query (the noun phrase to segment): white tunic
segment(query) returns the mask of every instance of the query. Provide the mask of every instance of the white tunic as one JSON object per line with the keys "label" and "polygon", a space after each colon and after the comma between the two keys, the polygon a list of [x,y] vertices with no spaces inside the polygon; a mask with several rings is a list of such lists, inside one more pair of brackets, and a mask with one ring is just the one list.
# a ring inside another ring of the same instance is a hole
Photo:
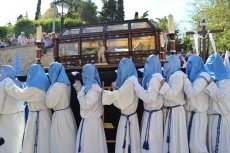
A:
{"label": "white tunic", "polygon": [[[187,99],[187,101],[185,105],[185,109],[186,109],[188,113],[187,124],[187,129],[191,128],[190,133],[188,133],[188,137],[190,136],[189,148],[191,153],[208,153],[206,142],[207,138],[207,126],[208,120],[207,113],[209,105],[209,97],[204,91],[204,89],[207,85],[207,81],[203,78],[198,78],[193,81],[193,83],[190,82],[188,78],[187,78],[185,79],[184,80],[184,91],[186,95]],[[194,114],[192,119],[191,114]]]}
{"label": "white tunic", "polygon": [[[122,114],[119,121],[118,126],[116,137],[115,152],[116,153],[128,153],[128,149],[130,144],[131,146],[131,153],[139,153],[141,152],[140,139],[140,134],[138,118],[136,112],[136,111],[138,104],[138,98],[135,92],[134,87],[134,86],[130,80],[126,80],[123,84],[119,89],[120,90],[115,90],[111,92],[109,91],[104,91],[103,94],[103,99],[102,97],[103,104],[112,104],[121,110],[121,114]],[[125,144],[125,148],[123,148],[124,143]],[[123,142],[126,141],[126,143]]]}
{"label": "white tunic", "polygon": [[[187,153],[189,152],[188,147],[187,135],[186,120],[185,110],[183,106],[185,104],[184,97],[183,80],[183,76],[182,71],[177,71],[171,75],[169,79],[168,83],[164,83],[164,84],[160,90],[160,94],[162,94],[164,99],[164,107],[171,107],[168,112],[165,125],[164,136],[163,153],[167,153],[169,149],[171,153]],[[171,119],[170,121],[170,117],[171,115]]]}
{"label": "white tunic", "polygon": [[6,85],[4,81],[1,81],[0,84],[0,137],[3,137],[5,141],[5,145],[0,146],[0,153],[17,153],[21,152],[22,146],[22,142],[24,131],[25,124],[24,111],[24,107],[25,107],[22,101],[19,101],[5,92],[5,87]]}
{"label": "white tunic", "polygon": [[77,128],[75,119],[71,108],[70,107],[70,99],[71,91],[70,86],[69,86],[63,83],[57,82],[50,86],[50,87],[47,93],[46,98],[46,103],[48,107],[54,110],[53,117],[52,115],[51,134],[51,153],[75,153],[76,148],[76,144]]}
{"label": "white tunic", "polygon": [[51,110],[47,108],[47,107],[45,103],[45,98],[46,92],[37,88],[32,87],[24,88],[26,89],[21,89],[15,85],[11,82],[7,82],[6,89],[7,93],[15,98],[20,100],[27,101],[28,103],[29,110],[29,114],[26,126],[23,144],[22,153],[50,153],[50,138],[51,118]]}
{"label": "white tunic", "polygon": [[[210,105],[209,109],[210,119],[208,125],[209,126],[208,131],[208,139],[209,151],[210,153],[214,153],[218,145],[218,153],[229,153],[230,151],[230,95],[229,97],[230,89],[230,79],[224,79],[226,80],[217,81],[216,83],[212,82],[206,87],[204,91],[211,97],[210,100]],[[219,131],[218,129],[218,120],[220,124]],[[217,144],[216,140],[219,139],[219,143],[220,144],[216,145]],[[217,135],[218,131],[220,132],[218,138]]]}
{"label": "white tunic", "polygon": [[[160,83],[156,77],[152,77],[149,83],[148,90],[144,90],[142,87],[137,89],[135,88],[137,95],[144,103],[144,108],[145,110],[143,114],[142,120],[141,137],[141,141],[142,153],[162,153],[163,149],[163,115],[162,111],[163,101],[162,95],[159,94],[160,84]],[[144,149],[143,146],[145,141],[148,141],[149,145],[149,150]],[[152,111],[151,113],[149,112]],[[149,123],[149,128],[148,126]]]}
{"label": "white tunic", "polygon": [[78,129],[77,138],[76,149],[76,153],[108,153],[105,134],[103,125],[101,117],[104,109],[101,100],[101,92],[100,92],[96,89],[91,87],[87,93],[86,95],[83,90],[79,91],[77,96],[80,104],[80,112],[82,119],[80,125]]}

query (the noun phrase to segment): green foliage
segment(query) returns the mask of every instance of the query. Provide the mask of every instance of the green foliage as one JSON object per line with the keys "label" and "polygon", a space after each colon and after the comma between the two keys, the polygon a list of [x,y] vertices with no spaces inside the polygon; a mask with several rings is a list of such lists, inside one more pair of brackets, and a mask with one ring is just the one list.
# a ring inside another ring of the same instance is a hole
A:
{"label": "green foliage", "polygon": [[6,26],[2,27],[0,27],[0,37],[5,38],[6,38],[7,34],[7,30],[8,31]]}
{"label": "green foliage", "polygon": [[117,21],[124,21],[125,15],[124,9],[124,5],[123,0],[118,0],[117,5]]}
{"label": "green foliage", "polygon": [[[66,16],[68,18],[77,19],[75,18],[80,18],[80,13],[78,12],[76,7],[71,7],[68,12]],[[60,18],[60,15],[59,16]]]}
{"label": "green foliage", "polygon": [[149,14],[147,13],[150,11],[145,11],[141,17],[139,18],[142,19],[147,18]]}
{"label": "green foliage", "polygon": [[[54,14],[54,10],[53,6],[49,8],[45,13],[45,14],[40,17],[39,20],[42,19],[40,20],[53,19]],[[58,14],[57,9],[55,9],[55,14]]]}
{"label": "green foliage", "polygon": [[35,31],[36,31],[36,27],[40,25],[41,27],[42,25],[42,31],[45,32],[50,33],[52,30],[53,20],[51,19],[48,19],[44,20],[35,20],[34,23],[35,27]]}
{"label": "green foliage", "polygon": [[176,45],[177,51],[181,51],[183,49],[186,55],[188,51],[189,52],[190,49],[191,51],[191,41],[189,36],[183,35],[182,37],[178,37],[176,40]]}
{"label": "green foliage", "polygon": [[117,17],[117,4],[116,0],[103,0],[103,6],[101,12],[98,13],[100,13],[99,18],[100,22],[111,22],[116,21]]}
{"label": "green foliage", "polygon": [[155,24],[157,28],[162,30],[163,31],[167,31],[168,27],[168,20],[166,16],[163,18],[156,18],[157,22],[155,22]]}
{"label": "green foliage", "polygon": [[29,34],[31,34],[35,33],[35,26],[34,22],[28,19],[21,19],[17,21],[14,27],[14,32],[16,36],[20,35],[21,31],[25,32],[25,34],[28,38]]}
{"label": "green foliage", "polygon": [[78,9],[80,16],[81,19],[85,21],[86,25],[87,24],[97,23],[97,7],[95,3],[90,0],[86,0],[88,1],[82,1],[80,4],[80,8]]}
{"label": "green foliage", "polygon": [[139,12],[135,12],[134,17],[134,19],[143,19],[148,18],[149,14],[147,13],[150,11],[146,11],[142,14],[143,15],[139,17]]}
{"label": "green foliage", "polygon": [[[193,0],[193,3],[191,3],[194,9],[192,13],[192,18],[194,21],[194,23],[199,23],[201,20],[205,19],[206,25],[207,23],[206,29],[209,30],[215,30],[219,29],[222,30],[223,28],[224,32],[222,33],[213,33],[213,36],[216,44],[217,50],[219,53],[224,51],[225,50],[230,48],[229,37],[230,39],[230,31],[229,33],[230,25],[230,1],[228,0]],[[209,50],[213,50],[212,49],[210,42],[209,43]],[[196,28],[200,30],[200,27],[197,27],[197,24],[194,24]]]}
{"label": "green foliage", "polygon": [[[47,19],[45,20],[38,20],[34,22],[35,26],[36,27],[40,25],[42,26],[43,30],[43,31],[48,33],[52,32],[53,20],[51,19]],[[84,22],[80,19],[75,19],[65,18],[64,23],[64,27],[68,27],[73,26],[82,25],[83,23]],[[56,33],[61,32],[59,31],[61,22],[60,18],[59,18],[55,20],[55,32],[58,32]]]}
{"label": "green foliage", "polygon": [[17,18],[17,20],[23,19],[24,18],[22,14],[20,14]]}
{"label": "green foliage", "polygon": [[80,19],[76,19],[66,18],[64,21],[64,27],[68,27],[75,26],[83,25],[84,23],[84,21]]}
{"label": "green foliage", "polygon": [[41,15],[41,0],[38,0],[36,11],[35,16],[35,20],[38,20]]}

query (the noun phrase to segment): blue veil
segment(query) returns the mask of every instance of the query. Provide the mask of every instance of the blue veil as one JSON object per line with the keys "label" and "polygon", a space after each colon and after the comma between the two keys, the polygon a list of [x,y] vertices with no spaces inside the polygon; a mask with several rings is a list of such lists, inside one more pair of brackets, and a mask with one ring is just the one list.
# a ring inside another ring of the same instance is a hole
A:
{"label": "blue veil", "polygon": [[163,72],[164,76],[167,82],[168,81],[169,81],[170,76],[175,72],[179,70],[180,70],[181,67],[181,63],[179,58],[178,55],[169,55],[166,59],[166,63],[164,63]]}
{"label": "blue veil", "polygon": [[144,66],[144,71],[143,75],[142,86],[145,88],[143,89],[147,89],[148,87],[149,81],[151,80],[152,76],[154,73],[158,73],[162,74],[161,62],[160,61],[159,57],[155,55],[150,55],[147,59],[147,60]]}
{"label": "blue veil", "polygon": [[62,64],[57,62],[52,62],[49,67],[48,74],[51,84],[52,85],[56,82],[60,82],[65,84],[70,85],[70,82],[64,68]]}
{"label": "blue veil", "polygon": [[29,71],[27,77],[26,83],[27,87],[35,87],[40,89],[46,92],[48,89],[50,85],[49,79],[48,78],[45,72],[43,67],[39,64],[32,64],[29,69]]}
{"label": "blue veil", "polygon": [[91,88],[92,84],[98,84],[101,88],[101,83],[99,74],[97,69],[95,65],[91,64],[85,64],[83,67],[82,71],[82,75],[83,83],[85,88],[84,92],[87,93],[90,88]]}
{"label": "blue veil", "polygon": [[128,78],[131,76],[135,76],[138,77],[136,68],[133,62],[131,62],[133,61],[127,58],[123,58],[119,63],[117,72],[116,85],[117,88],[120,88],[126,80]]}
{"label": "blue veil", "polygon": [[1,69],[1,74],[0,81],[1,81],[6,78],[8,77],[12,79],[13,80],[17,79],[16,78],[16,70],[10,65],[3,65]]}
{"label": "blue veil", "polygon": [[186,67],[186,73],[188,76],[191,82],[192,80],[192,82],[197,78],[198,78],[200,73],[205,71],[204,64],[201,57],[197,55],[191,55],[188,59],[188,61]]}
{"label": "blue veil", "polygon": [[211,54],[204,65],[206,70],[212,78],[213,80],[217,81],[225,79],[229,78],[228,77],[228,73],[226,68],[223,62],[222,57],[218,54]]}

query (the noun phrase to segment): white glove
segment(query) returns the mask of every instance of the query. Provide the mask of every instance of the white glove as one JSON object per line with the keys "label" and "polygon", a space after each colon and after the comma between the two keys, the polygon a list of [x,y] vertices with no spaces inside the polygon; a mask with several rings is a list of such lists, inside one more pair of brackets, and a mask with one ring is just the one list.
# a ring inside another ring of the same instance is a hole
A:
{"label": "white glove", "polygon": [[92,87],[92,89],[97,90],[95,91],[101,92],[102,90],[102,88],[97,84],[93,84]]}
{"label": "white glove", "polygon": [[84,92],[85,90],[85,86],[84,85],[80,88],[79,92]]}
{"label": "white glove", "polygon": [[131,76],[127,79],[130,80],[134,85],[134,86],[138,84],[138,80],[137,77],[133,76]]}
{"label": "white glove", "polygon": [[225,56],[230,57],[230,52],[227,50],[226,49]]}
{"label": "white glove", "polygon": [[151,76],[155,77],[160,81],[164,80],[165,78],[161,75],[163,74],[157,73],[156,73]]}
{"label": "white glove", "polygon": [[198,75],[204,78],[207,82],[210,82],[211,78],[211,76],[206,72],[202,72]]}
{"label": "white glove", "polygon": [[81,90],[82,86],[81,82],[78,80],[77,79],[73,85],[74,89],[75,87],[76,92],[79,92]]}
{"label": "white glove", "polygon": [[184,73],[181,73],[184,80],[185,79],[189,77]]}
{"label": "white glove", "polygon": [[111,85],[111,87],[113,90],[117,90],[116,86],[116,82],[112,82]]}

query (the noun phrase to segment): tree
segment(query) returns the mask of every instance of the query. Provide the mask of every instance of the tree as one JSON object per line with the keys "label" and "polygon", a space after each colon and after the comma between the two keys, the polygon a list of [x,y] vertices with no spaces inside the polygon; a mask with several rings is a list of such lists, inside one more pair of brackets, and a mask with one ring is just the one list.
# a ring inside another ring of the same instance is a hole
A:
{"label": "tree", "polygon": [[[42,19],[42,20],[49,19],[53,19],[54,11],[54,7],[53,6],[48,9],[46,11],[43,15],[40,16],[39,20]],[[55,14],[58,14],[58,12],[56,8],[55,10]]]}
{"label": "tree", "polygon": [[134,19],[141,19],[148,18],[148,14],[149,16],[148,12],[150,11],[146,11],[141,15],[143,16],[139,17],[139,12],[135,12]]}
{"label": "tree", "polygon": [[41,15],[41,0],[38,0],[37,7],[35,15],[35,20],[38,20]]}
{"label": "tree", "polygon": [[124,9],[124,5],[123,0],[118,0],[117,5],[117,19],[115,20],[120,21],[124,21],[125,15]]}
{"label": "tree", "polygon": [[159,29],[161,29],[163,31],[167,31],[168,27],[168,20],[166,16],[163,18],[156,18],[157,21],[156,21],[154,25]]}
{"label": "tree", "polygon": [[34,33],[35,33],[35,26],[34,22],[28,19],[21,19],[17,21],[15,25],[14,32],[16,36],[20,35],[21,31],[25,32],[25,35],[28,37],[29,34]]}
{"label": "tree", "polygon": [[115,0],[102,0],[103,6],[101,12],[99,12],[100,16],[99,14],[99,20],[102,22],[112,22],[116,21],[117,17],[117,4]]}
{"label": "tree", "polygon": [[0,27],[0,35],[2,38],[6,38],[7,32],[7,27]]}
{"label": "tree", "polygon": [[78,9],[81,19],[82,17],[83,22],[84,20],[86,24],[90,24],[98,22],[97,21],[97,7],[95,3],[90,0],[86,0],[88,1],[82,1],[80,4],[79,11]]}
{"label": "tree", "polygon": [[81,4],[82,0],[74,0],[72,3],[72,4],[69,9],[67,15],[66,13],[66,18],[79,19],[80,18],[80,14],[78,10],[80,9]]}
{"label": "tree", "polygon": [[149,14],[147,13],[150,11],[145,11],[141,17],[140,18],[142,19],[147,18]]}
{"label": "tree", "polygon": [[[214,40],[215,40],[216,46],[218,52],[222,52],[225,50],[230,48],[230,32],[228,32],[230,28],[230,5],[229,0],[193,0],[193,2],[189,4],[192,5],[194,9],[191,13],[192,19],[194,22],[194,27],[197,27],[193,30],[198,30],[196,29],[200,28],[197,23],[200,23],[204,18],[207,25],[206,28],[208,30],[222,29],[225,31],[222,33],[217,33],[213,34]],[[212,50],[211,45],[209,45],[209,50]]]}
{"label": "tree", "polygon": [[7,22],[7,26],[12,26],[12,24],[9,20],[9,22]]}
{"label": "tree", "polygon": [[17,20],[23,19],[24,18],[22,14],[20,14],[17,18]]}

